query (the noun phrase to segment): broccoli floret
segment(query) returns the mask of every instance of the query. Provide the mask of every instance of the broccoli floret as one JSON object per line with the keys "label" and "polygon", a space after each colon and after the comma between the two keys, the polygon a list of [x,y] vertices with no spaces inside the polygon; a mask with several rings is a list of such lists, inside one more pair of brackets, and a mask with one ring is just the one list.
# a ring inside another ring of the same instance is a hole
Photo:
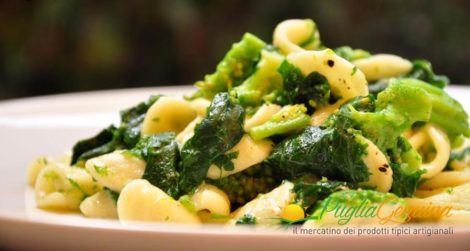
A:
{"label": "broccoli floret", "polygon": [[281,75],[283,80],[283,90],[277,93],[277,97],[273,98],[273,102],[283,105],[290,104],[303,104],[308,108],[312,108],[316,109],[323,106],[333,103],[335,100],[331,92],[328,80],[324,76],[317,72],[311,72],[308,76],[304,76],[299,68],[285,60],[284,60],[278,70]]}
{"label": "broccoli floret", "polygon": [[250,33],[246,33],[240,42],[234,44],[225,56],[223,60],[217,65],[216,72],[210,75],[206,75],[203,81],[196,82],[194,85],[200,89],[191,98],[203,97],[207,99],[212,99],[217,93],[226,91],[242,83],[248,76],[252,75],[255,70],[256,65],[260,58],[261,50],[267,45],[263,41]]}
{"label": "broccoli floret", "polygon": [[340,113],[347,113],[350,109],[350,114],[345,116],[349,116],[362,131],[366,137],[370,139],[383,151],[392,148],[396,145],[396,140],[401,133],[412,126],[415,122],[422,121],[428,121],[431,115],[432,107],[432,101],[428,94],[420,88],[413,86],[401,81],[397,81],[392,84],[384,91],[379,94],[375,103],[375,110],[371,112],[356,110],[353,106],[349,105],[340,110]]}
{"label": "broccoli floret", "polygon": [[390,160],[390,164],[393,170],[393,178],[392,191],[400,196],[411,196],[417,187],[419,179],[422,173],[419,169],[421,163],[421,159],[418,153],[413,149],[405,138],[401,137],[401,133],[417,122],[421,121],[425,122],[429,120],[431,116],[432,106],[432,101],[427,92],[420,88],[409,84],[400,80],[393,83],[384,91],[379,94],[376,101],[372,96],[364,97],[360,97],[344,105],[330,117],[326,124],[333,127],[346,124],[352,128],[360,130],[364,136],[365,136],[377,145],[383,153],[388,155]]}
{"label": "broccoli floret", "polygon": [[[325,217],[329,214],[341,215],[341,210],[349,210],[345,208],[350,208],[354,207],[358,208],[363,207],[365,211],[369,211],[365,208],[376,208],[375,212],[370,211],[367,217],[372,221],[377,220],[375,217],[379,206],[385,203],[390,206],[406,206],[406,201],[391,193],[384,193],[371,190],[346,190],[333,193],[320,203],[311,216],[317,217],[316,221],[318,225],[327,224],[335,224],[344,225],[351,221],[353,217],[359,217],[352,214],[336,217]],[[406,219],[402,215],[398,215],[392,220],[400,220],[404,221]],[[332,218],[336,222],[329,222]]]}
{"label": "broccoli floret", "polygon": [[261,54],[261,59],[258,64],[254,73],[240,85],[236,87],[231,91],[231,95],[237,99],[239,104],[245,107],[247,106],[251,106],[255,107],[260,105],[265,100],[273,101],[272,98],[275,97],[277,92],[282,89],[282,78],[277,69],[284,59],[282,55],[275,51],[264,49]]}
{"label": "broccoli floret", "polygon": [[259,164],[243,171],[220,179],[214,180],[208,179],[205,181],[218,187],[227,193],[233,208],[236,208],[248,202],[257,197],[258,194],[263,194],[268,192],[275,188],[281,182],[274,177],[272,168],[264,164]]}
{"label": "broccoli floret", "polygon": [[347,46],[340,46],[342,47],[335,48],[334,51],[337,55],[349,61],[353,61],[356,60],[370,57],[371,55],[369,52],[361,49],[352,49],[351,47]]}
{"label": "broccoli floret", "polygon": [[285,106],[278,112],[272,116],[270,120],[258,126],[252,128],[249,132],[250,135],[253,139],[258,140],[269,137],[275,135],[283,134],[295,131],[298,131],[305,127],[310,121],[310,117],[306,114],[307,110],[304,105],[298,104],[300,105],[289,105]]}
{"label": "broccoli floret", "polygon": [[422,81],[414,79],[399,79],[394,82],[400,82],[404,84],[420,88],[426,92],[430,96],[432,103],[432,111],[429,122],[434,123],[446,130],[451,142],[461,135],[466,137],[470,137],[470,130],[468,122],[468,116],[461,104],[448,95],[445,91],[435,86],[430,85]]}

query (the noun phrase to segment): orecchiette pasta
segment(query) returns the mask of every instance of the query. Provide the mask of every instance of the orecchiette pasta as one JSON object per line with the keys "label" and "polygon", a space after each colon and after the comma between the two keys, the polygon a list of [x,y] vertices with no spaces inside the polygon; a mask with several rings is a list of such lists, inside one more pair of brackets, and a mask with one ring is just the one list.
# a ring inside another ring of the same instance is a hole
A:
{"label": "orecchiette pasta", "polygon": [[267,194],[261,195],[256,198],[234,212],[232,219],[227,224],[235,224],[238,220],[246,215],[249,215],[255,218],[257,223],[265,225],[276,224],[280,221],[276,218],[280,216],[284,208],[290,204],[295,198],[295,194],[291,191],[294,185],[290,182],[285,182]]}
{"label": "orecchiette pasta", "polygon": [[263,140],[255,141],[248,135],[244,135],[237,145],[236,145],[228,152],[238,152],[237,157],[232,161],[235,169],[228,171],[215,165],[211,165],[208,170],[207,177],[213,179],[218,179],[236,173],[240,172],[252,166],[261,162],[266,159],[271,151],[272,147],[272,142],[268,140]]}
{"label": "orecchiette pasta", "polygon": [[421,168],[426,171],[421,177],[427,179],[432,177],[436,175],[443,170],[446,165],[449,158],[450,152],[450,143],[448,138],[445,132],[441,129],[436,126],[431,124],[428,124],[409,139],[410,143],[414,149],[419,149],[426,141],[426,137],[430,138],[433,145],[436,150],[436,154],[433,160],[428,163],[424,163]]}
{"label": "orecchiette pasta", "polygon": [[146,180],[139,179],[131,182],[125,186],[120,195],[117,204],[118,217],[122,221],[146,221],[169,222],[199,224],[200,221],[196,214],[190,212],[179,202],[175,200],[158,188],[152,185]]}
{"label": "orecchiette pasta", "polygon": [[311,20],[307,19],[303,20],[299,19],[290,19],[292,20],[287,20],[278,24],[274,31],[273,38],[273,44],[279,47],[282,53],[286,55],[290,53],[300,51],[307,50],[311,50],[319,47],[320,43],[320,37],[315,23]]}
{"label": "orecchiette pasta", "polygon": [[375,81],[381,79],[399,76],[407,73],[411,70],[412,66],[411,62],[401,57],[395,55],[387,54],[377,54],[370,57],[353,61],[354,65],[365,74],[367,81]]}
{"label": "orecchiette pasta", "polygon": [[193,104],[193,106],[189,103],[183,100],[171,97],[160,97],[149,109],[146,114],[142,126],[142,135],[148,135],[168,131],[173,131],[177,133],[181,132],[187,125],[191,121],[196,117],[197,113],[192,107],[196,107],[202,104]]}
{"label": "orecchiette pasta", "polygon": [[392,169],[389,164],[387,159],[380,149],[369,140],[362,136],[357,135],[356,139],[362,143],[367,145],[366,151],[367,155],[363,157],[364,164],[366,165],[370,173],[368,181],[362,184],[366,186],[375,187],[377,191],[384,192],[389,191],[392,185],[393,179],[393,173]]}
{"label": "orecchiette pasta", "polygon": [[204,210],[206,210],[213,214],[220,216],[228,216],[230,213],[230,202],[227,194],[218,188],[216,186],[204,183],[197,188],[195,192],[191,196],[191,200],[193,203],[197,212]]}
{"label": "orecchiette pasta", "polygon": [[364,96],[368,94],[367,82],[364,74],[351,63],[344,59],[338,56],[331,49],[326,49],[321,51],[304,51],[290,54],[286,57],[288,61],[298,67],[305,76],[306,76],[315,71],[325,76],[328,81],[333,94],[339,97],[343,102],[358,96]]}
{"label": "orecchiette pasta", "polygon": [[35,184],[35,192],[37,206],[42,208],[62,210],[77,210],[83,198],[88,195],[93,194],[101,189],[86,170],[81,168],[71,167],[61,163],[53,163],[45,167],[40,171]]}
{"label": "orecchiette pasta", "polygon": [[109,191],[103,190],[83,200],[80,205],[80,210],[84,216],[88,217],[97,218],[117,218],[117,211],[116,202],[113,198]]}
{"label": "orecchiette pasta", "polygon": [[141,159],[123,151],[114,152],[90,159],[86,162],[85,166],[88,171],[99,184],[119,193],[125,185],[133,180],[142,178],[145,169],[146,163]]}

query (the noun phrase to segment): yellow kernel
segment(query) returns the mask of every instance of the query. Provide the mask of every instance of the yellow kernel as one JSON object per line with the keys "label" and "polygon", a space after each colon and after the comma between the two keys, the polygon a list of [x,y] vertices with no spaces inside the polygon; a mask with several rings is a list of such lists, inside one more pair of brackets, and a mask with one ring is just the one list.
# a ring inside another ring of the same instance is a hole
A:
{"label": "yellow kernel", "polygon": [[284,208],[284,209],[281,215],[282,218],[286,220],[293,221],[299,220],[303,218],[304,218],[304,212],[303,208],[296,204],[291,204]]}

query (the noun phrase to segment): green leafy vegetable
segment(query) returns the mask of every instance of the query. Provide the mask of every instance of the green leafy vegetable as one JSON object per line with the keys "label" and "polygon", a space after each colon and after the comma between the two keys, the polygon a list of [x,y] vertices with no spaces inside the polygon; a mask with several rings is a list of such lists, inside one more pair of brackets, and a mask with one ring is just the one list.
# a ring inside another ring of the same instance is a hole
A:
{"label": "green leafy vegetable", "polygon": [[443,88],[449,84],[449,80],[447,76],[441,75],[437,75],[433,72],[431,63],[429,61],[423,60],[415,60],[414,59],[413,64],[411,71],[403,76],[406,78],[411,78],[418,79],[437,87],[442,89]]}
{"label": "green leafy vegetable", "polygon": [[117,149],[126,148],[130,149],[138,142],[140,135],[141,125],[144,119],[146,113],[150,106],[157,101],[160,96],[150,96],[148,100],[140,103],[134,107],[128,109],[121,112],[121,124],[119,129],[112,125],[102,131],[95,136],[91,138],[79,141],[74,145],[71,162],[72,165],[80,161],[85,161],[91,158],[111,152]]}
{"label": "green leafy vegetable", "polygon": [[274,169],[278,176],[290,179],[298,178],[306,174],[312,174],[334,180],[342,180],[356,184],[368,180],[369,176],[367,168],[362,161],[362,157],[365,153],[365,146],[355,140],[354,133],[339,127],[337,128],[324,128],[309,126],[301,133],[288,138],[277,145],[273,150],[267,161]]}
{"label": "green leafy vegetable", "polygon": [[303,75],[299,68],[290,63],[285,59],[278,69],[283,79],[283,89],[280,93],[279,96],[275,102],[279,103],[283,105],[288,104],[303,104],[308,107],[317,108],[327,105],[334,102],[328,81],[324,76],[317,72],[313,72],[306,76]]}
{"label": "green leafy vegetable", "polygon": [[195,189],[206,177],[209,166],[218,158],[237,144],[243,135],[244,108],[232,102],[228,93],[220,93],[215,96],[209,108],[206,117],[194,128],[194,136],[185,143],[181,151],[181,178],[179,184],[182,192],[188,193]]}
{"label": "green leafy vegetable", "polygon": [[164,132],[159,134],[149,136],[141,139],[137,145],[132,151],[135,152],[139,152],[140,156],[145,160],[146,166],[143,178],[148,180],[152,184],[158,187],[164,191],[170,196],[175,197],[179,194],[178,183],[179,179],[178,166],[180,160],[180,156],[178,146],[175,140],[175,133],[171,132]]}
{"label": "green leafy vegetable", "polygon": [[245,215],[236,221],[236,225],[255,225],[256,223],[256,217],[250,214],[245,214]]}

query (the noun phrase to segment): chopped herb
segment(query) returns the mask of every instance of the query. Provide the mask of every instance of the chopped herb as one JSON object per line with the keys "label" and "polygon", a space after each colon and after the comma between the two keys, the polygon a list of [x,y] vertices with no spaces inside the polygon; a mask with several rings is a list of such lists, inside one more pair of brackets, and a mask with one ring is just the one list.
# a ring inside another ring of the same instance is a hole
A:
{"label": "chopped herb", "polygon": [[109,169],[105,166],[94,165],[94,168],[97,173],[102,176],[107,176],[109,174],[108,170]]}
{"label": "chopped herb", "polygon": [[352,76],[357,72],[357,68],[355,65],[352,70],[351,75]]}
{"label": "chopped herb", "polygon": [[256,224],[256,218],[251,214],[245,214],[245,215],[236,221],[236,225],[252,225]]}

